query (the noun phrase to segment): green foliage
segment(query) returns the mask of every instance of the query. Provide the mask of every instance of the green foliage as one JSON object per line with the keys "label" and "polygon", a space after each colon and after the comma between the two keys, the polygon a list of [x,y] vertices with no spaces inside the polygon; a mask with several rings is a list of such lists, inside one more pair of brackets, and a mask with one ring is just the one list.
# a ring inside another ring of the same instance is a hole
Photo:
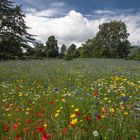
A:
{"label": "green foliage", "polygon": [[68,61],[73,60],[73,57],[70,55],[65,55],[64,60]]}
{"label": "green foliage", "polygon": [[66,54],[67,48],[65,44],[62,44],[61,48],[60,49],[59,58],[62,59],[64,58]]}
{"label": "green foliage", "polygon": [[72,56],[70,57],[76,58],[76,54],[75,56],[76,50],[76,46],[77,45],[74,44],[70,45],[70,46],[67,51],[67,56]]}
{"label": "green foliage", "polygon": [[36,44],[35,48],[34,49],[34,56],[39,57],[45,57],[46,56],[45,52],[45,48],[43,44]]}
{"label": "green foliage", "polygon": [[81,56],[84,57],[100,57],[117,58],[126,58],[130,52],[129,50],[130,48],[130,44],[128,40],[127,40],[129,35],[127,32],[127,28],[125,24],[121,21],[113,21],[109,23],[103,23],[103,24],[99,26],[99,31],[96,36],[92,39],[90,39],[84,44],[81,52]]}
{"label": "green foliage", "polygon": [[22,48],[27,49],[25,48],[29,48],[28,42],[33,42],[34,40],[30,34],[28,33],[27,32],[28,27],[26,25],[24,20],[25,16],[22,12],[21,7],[19,6],[14,6],[13,3],[8,0],[1,0],[0,5],[0,58],[3,59],[9,55],[9,53],[12,57],[12,55],[21,56],[23,51],[22,52]]}
{"label": "green foliage", "polygon": [[47,57],[52,57],[53,58],[58,56],[59,54],[58,48],[57,41],[55,38],[55,36],[50,36],[48,39],[47,43],[46,41],[45,52]]}
{"label": "green foliage", "polygon": [[137,49],[134,54],[131,54],[133,55],[129,57],[131,58],[129,59],[138,60],[140,61],[140,48],[137,48]]}

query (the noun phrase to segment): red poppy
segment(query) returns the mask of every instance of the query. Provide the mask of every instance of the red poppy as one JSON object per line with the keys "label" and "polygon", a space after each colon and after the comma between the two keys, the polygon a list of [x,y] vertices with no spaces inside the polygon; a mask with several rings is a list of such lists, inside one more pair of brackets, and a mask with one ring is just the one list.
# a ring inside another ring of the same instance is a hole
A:
{"label": "red poppy", "polygon": [[48,140],[53,136],[51,134],[47,134],[45,131],[43,134],[43,136],[41,140]]}
{"label": "red poppy", "polygon": [[43,134],[44,130],[44,126],[42,126],[38,129],[40,133],[41,131]]}
{"label": "red poppy", "polygon": [[86,116],[86,120],[89,121],[91,120],[91,117],[90,116]]}
{"label": "red poppy", "polygon": [[42,114],[38,112],[35,114],[39,117],[42,117]]}
{"label": "red poppy", "polygon": [[50,104],[53,105],[56,103],[53,101],[51,101]]}
{"label": "red poppy", "polygon": [[97,118],[99,121],[101,119],[101,115],[98,115]]}
{"label": "red poppy", "polygon": [[24,129],[24,133],[27,133],[28,129],[28,127],[25,127]]}
{"label": "red poppy", "polygon": [[77,113],[76,111],[76,115],[79,116],[80,114],[79,110]]}
{"label": "red poppy", "polygon": [[30,124],[30,119],[28,119],[24,122],[27,124]]}
{"label": "red poppy", "polygon": [[65,127],[61,132],[62,134],[66,135],[68,131],[68,128]]}
{"label": "red poppy", "polygon": [[94,89],[93,96],[97,97],[95,96],[98,96],[98,92],[95,90]]}
{"label": "red poppy", "polygon": [[3,128],[3,131],[6,132],[10,129],[9,128],[8,124],[5,124]]}
{"label": "red poppy", "polygon": [[18,128],[18,125],[14,124],[13,126],[12,124],[12,129],[15,130]]}
{"label": "red poppy", "polygon": [[22,140],[21,136],[18,134],[17,134],[14,140]]}

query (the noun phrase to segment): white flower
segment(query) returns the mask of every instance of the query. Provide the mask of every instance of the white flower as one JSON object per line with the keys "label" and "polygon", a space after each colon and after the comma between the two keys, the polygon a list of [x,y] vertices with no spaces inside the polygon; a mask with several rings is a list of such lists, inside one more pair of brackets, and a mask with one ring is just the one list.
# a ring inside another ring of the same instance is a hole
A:
{"label": "white flower", "polygon": [[93,131],[93,134],[95,137],[99,135],[98,131]]}

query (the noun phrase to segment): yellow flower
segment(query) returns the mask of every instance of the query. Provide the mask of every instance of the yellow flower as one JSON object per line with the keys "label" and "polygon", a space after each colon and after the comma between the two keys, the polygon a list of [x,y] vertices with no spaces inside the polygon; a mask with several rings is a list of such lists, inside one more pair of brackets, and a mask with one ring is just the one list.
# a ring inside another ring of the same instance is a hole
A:
{"label": "yellow flower", "polygon": [[121,96],[125,97],[125,94],[123,93],[122,92]]}
{"label": "yellow flower", "polygon": [[115,112],[114,108],[110,108],[110,112],[114,113]]}
{"label": "yellow flower", "polygon": [[20,92],[19,95],[20,96],[24,95]]}
{"label": "yellow flower", "polygon": [[71,108],[74,108],[74,105],[71,105]]}
{"label": "yellow flower", "polygon": [[42,125],[45,127],[47,127],[47,124]]}
{"label": "yellow flower", "polygon": [[69,116],[72,118],[76,117],[76,114],[73,114]]}
{"label": "yellow flower", "polygon": [[106,98],[105,96],[104,100],[108,100],[107,96]]}
{"label": "yellow flower", "polygon": [[57,113],[53,116],[58,117],[59,115],[59,113]]}
{"label": "yellow flower", "polygon": [[55,112],[60,113],[61,110],[58,110]]}
{"label": "yellow flower", "polygon": [[128,111],[127,113],[125,110],[124,115],[128,115]]}
{"label": "yellow flower", "polygon": [[77,123],[77,119],[73,119],[70,123],[71,125],[75,125]]}
{"label": "yellow flower", "polygon": [[62,99],[62,102],[65,102],[65,99]]}
{"label": "yellow flower", "polygon": [[60,109],[63,109],[63,107],[60,107]]}
{"label": "yellow flower", "polygon": [[121,109],[124,110],[124,106],[121,106]]}
{"label": "yellow flower", "polygon": [[79,108],[75,108],[75,112],[79,111]]}
{"label": "yellow flower", "polygon": [[110,101],[112,100],[108,100],[108,103],[112,102]]}
{"label": "yellow flower", "polygon": [[28,111],[31,109],[29,108],[25,109]]}

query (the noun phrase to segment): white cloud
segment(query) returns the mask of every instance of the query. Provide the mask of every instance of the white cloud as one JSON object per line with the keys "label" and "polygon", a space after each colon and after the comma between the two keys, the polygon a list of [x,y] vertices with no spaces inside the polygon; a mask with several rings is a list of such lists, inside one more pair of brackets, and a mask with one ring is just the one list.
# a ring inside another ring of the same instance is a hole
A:
{"label": "white cloud", "polygon": [[[46,42],[48,37],[52,35],[55,35],[57,40],[58,40],[59,45],[63,44],[64,43],[68,46],[73,43],[77,44],[79,46],[83,43],[89,38],[93,38],[98,31],[98,26],[104,22],[107,22],[113,20],[120,20],[124,21],[127,25],[130,35],[129,39],[131,42],[134,41],[140,40],[140,22],[139,13],[138,13],[134,15],[124,15],[123,12],[120,16],[116,14],[116,15],[111,16],[110,13],[115,13],[112,11],[105,11],[106,15],[102,16],[99,16],[104,12],[101,10],[95,11],[98,18],[93,19],[89,19],[85,17],[80,13],[73,10],[67,13],[64,13],[67,11],[60,11],[59,12],[57,8],[50,8],[50,9],[37,12],[36,11],[26,14],[26,21],[28,26],[32,28],[31,30],[30,28],[30,33],[37,35],[39,36],[35,37],[40,40],[44,43]],[[61,16],[63,12],[65,15]],[[59,15],[58,17],[55,15]],[[63,7],[62,10],[64,10]]]}

